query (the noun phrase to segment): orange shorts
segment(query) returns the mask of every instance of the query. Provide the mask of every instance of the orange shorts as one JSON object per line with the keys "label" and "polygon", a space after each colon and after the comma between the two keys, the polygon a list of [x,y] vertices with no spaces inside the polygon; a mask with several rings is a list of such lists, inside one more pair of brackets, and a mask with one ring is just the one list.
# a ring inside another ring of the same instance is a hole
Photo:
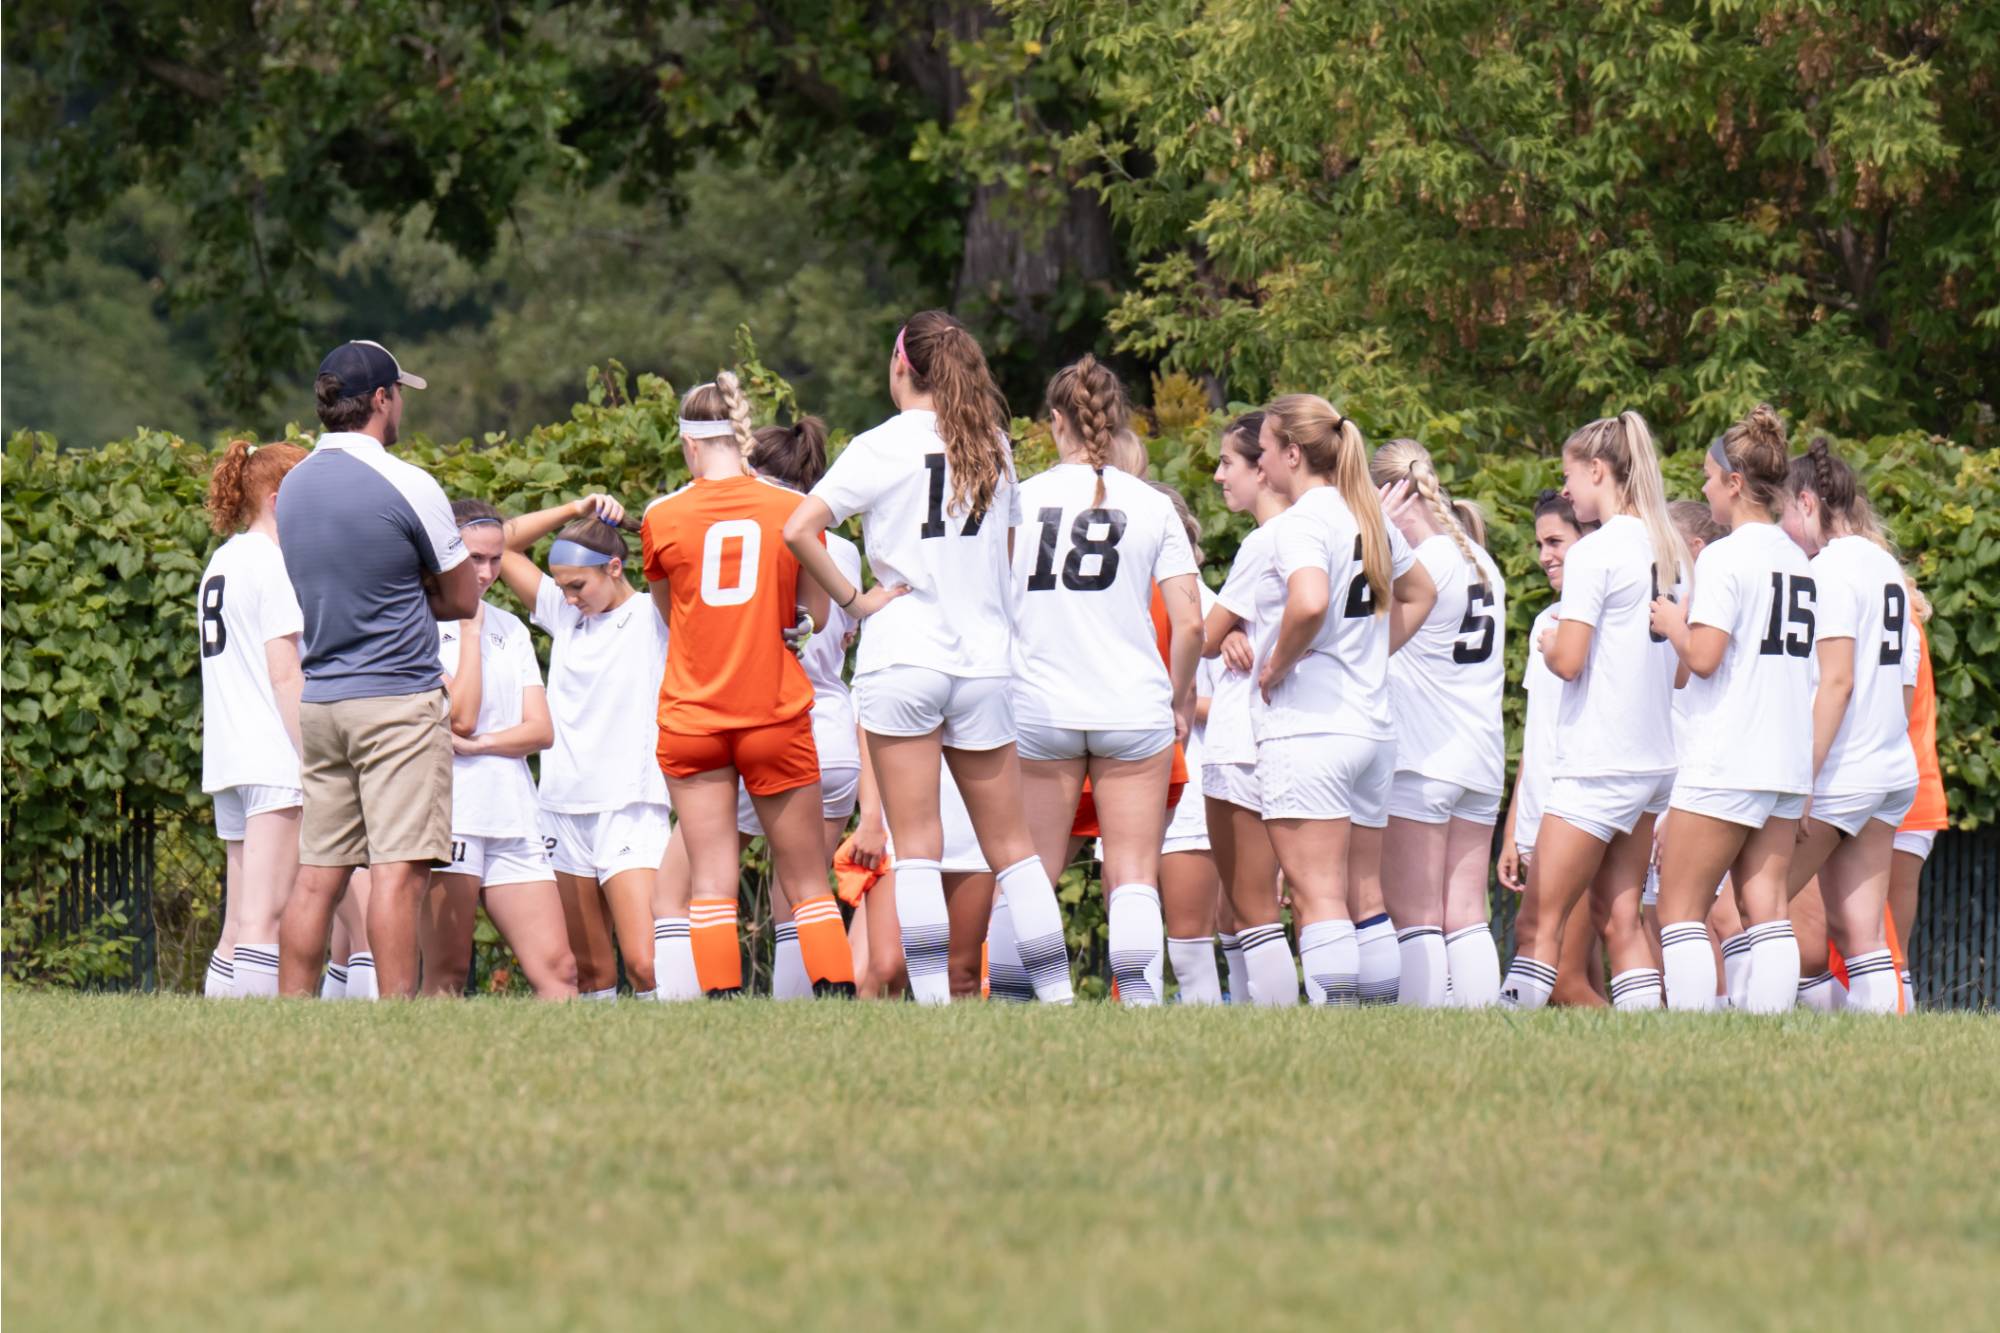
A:
{"label": "orange shorts", "polygon": [[820,779],[820,768],[809,710],[790,719],[757,727],[700,734],[660,731],[656,755],[663,773],[670,778],[683,778],[732,766],[737,770],[750,794],[767,797],[814,783]]}
{"label": "orange shorts", "polygon": [[[1086,777],[1071,830],[1071,837],[1096,838],[1101,836],[1090,785]],[[1166,806],[1169,814],[1177,807],[1189,777],[1183,747],[1175,744]]]}

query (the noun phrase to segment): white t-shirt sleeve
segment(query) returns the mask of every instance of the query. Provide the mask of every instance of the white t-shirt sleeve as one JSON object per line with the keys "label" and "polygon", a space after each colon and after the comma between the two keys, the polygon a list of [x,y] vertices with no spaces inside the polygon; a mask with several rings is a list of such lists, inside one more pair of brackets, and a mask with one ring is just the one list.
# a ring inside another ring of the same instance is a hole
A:
{"label": "white t-shirt sleeve", "polygon": [[261,641],[267,643],[273,640],[299,634],[303,632],[303,614],[292,584],[281,564],[260,565],[257,617]]}
{"label": "white t-shirt sleeve", "polygon": [[544,574],[537,586],[535,602],[531,610],[531,621],[553,635],[564,634],[573,628],[579,617],[575,609],[569,606],[554,579]]}
{"label": "white t-shirt sleeve", "polygon": [[1902,636],[1902,684],[1907,688],[1915,688],[1919,682],[1921,659],[1918,629],[1914,622],[1916,612],[1913,604],[1908,611],[1909,621]]}
{"label": "white t-shirt sleeve", "polygon": [[463,562],[468,554],[452,512],[449,500],[436,481],[420,469],[413,467],[407,476],[408,484],[404,491],[405,497],[417,515],[422,531],[414,536],[424,568],[434,573],[447,572]]}
{"label": "white t-shirt sleeve", "polygon": [[874,447],[864,439],[856,438],[837,456],[810,494],[827,505],[836,524],[844,522],[855,514],[866,511],[877,497],[888,478],[882,461],[876,457]]}
{"label": "white t-shirt sleeve", "polygon": [[1020,496],[1019,481],[1014,464],[1011,441],[1007,441],[1004,446],[1008,452],[1005,467],[1006,484],[1008,489],[1007,519],[1009,527],[1019,527],[1023,522],[1023,512]]}
{"label": "white t-shirt sleeve", "polygon": [[1223,586],[1216,596],[1216,602],[1242,621],[1252,621],[1255,612],[1254,583],[1260,572],[1261,561],[1252,553],[1239,546],[1239,552],[1232,564]]}
{"label": "white t-shirt sleeve", "polygon": [[537,688],[543,685],[540,669],[530,638],[524,631],[510,635],[508,642],[509,665],[517,685],[520,689]]}
{"label": "white t-shirt sleeve", "polygon": [[1608,569],[1596,558],[1596,553],[1580,542],[1567,553],[1564,566],[1564,589],[1556,611],[1561,620],[1597,625],[1602,618],[1608,582]]}
{"label": "white t-shirt sleeve", "polygon": [[1696,560],[1693,594],[1689,608],[1688,623],[1705,625],[1730,631],[1734,628],[1744,597],[1741,574],[1720,544],[1707,546]]}
{"label": "white t-shirt sleeve", "polygon": [[1329,546],[1325,527],[1317,522],[1285,522],[1282,514],[1274,523],[1275,528],[1274,555],[1277,568],[1287,582],[1293,574],[1301,570],[1315,568],[1325,573],[1332,569],[1334,553]]}
{"label": "white t-shirt sleeve", "polygon": [[1842,571],[1823,563],[1817,571],[1817,639],[1856,638],[1861,620],[1861,613],[1853,580]]}
{"label": "white t-shirt sleeve", "polygon": [[[1408,571],[1417,559],[1415,552],[1401,532],[1394,524],[1385,524],[1390,548],[1392,580],[1400,577]],[[1438,574],[1437,570],[1432,570],[1434,582]]]}
{"label": "white t-shirt sleeve", "polygon": [[1165,508],[1163,539],[1154,563],[1152,578],[1157,583],[1179,576],[1198,573],[1198,568],[1183,525],[1169,503]]}

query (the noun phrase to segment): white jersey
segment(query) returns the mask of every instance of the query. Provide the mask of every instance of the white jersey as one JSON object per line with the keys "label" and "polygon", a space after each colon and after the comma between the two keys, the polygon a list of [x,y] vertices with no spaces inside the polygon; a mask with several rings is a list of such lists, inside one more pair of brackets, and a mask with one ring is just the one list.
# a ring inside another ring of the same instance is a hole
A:
{"label": "white jersey", "polygon": [[554,732],[554,743],[541,757],[540,805],[563,815],[614,811],[635,803],[666,805],[669,799],[657,755],[659,695],[667,657],[668,631],[651,597],[640,592],[609,613],[587,617],[567,603],[554,580],[544,576],[538,587],[532,620],[553,637],[547,692]]}
{"label": "white jersey", "polygon": [[952,513],[952,477],[933,411],[906,411],[849,442],[810,494],[827,504],[836,523],[862,514],[864,547],[878,584],[908,584],[911,592],[892,601],[874,616],[857,654],[856,676],[895,665],[915,665],[958,677],[1004,677],[1012,674],[1008,536],[1022,517],[1010,456],[986,514]]}
{"label": "white jersey", "polygon": [[[842,674],[846,663],[846,639],[858,623],[838,606],[830,606],[827,625],[809,641],[799,658],[815,693],[811,719],[822,768],[858,765],[859,757],[854,710],[849,687]],[[844,576],[856,587],[861,587],[862,570],[859,547],[836,532],[826,533],[827,550]]]}
{"label": "white jersey", "polygon": [[[1183,749],[1189,781],[1183,799],[1201,795],[1200,776],[1202,764],[1212,761],[1207,746],[1208,722],[1193,718]],[[1204,698],[1210,700],[1210,720],[1213,720],[1214,700],[1221,678],[1229,673],[1219,658],[1201,659],[1197,666],[1194,691],[1197,703]],[[1204,586],[1199,587],[1204,614],[1215,603],[1215,594]]]}
{"label": "white jersey", "polygon": [[1539,613],[1530,628],[1522,678],[1526,707],[1513,835],[1517,847],[1535,847],[1552,774],[1556,743],[1556,729],[1564,682],[1549,668],[1538,646],[1544,631],[1558,626],[1558,606],[1552,604]]}
{"label": "white jersey", "polygon": [[1484,550],[1473,547],[1476,565],[1468,565],[1451,535],[1437,535],[1415,547],[1415,558],[1427,568],[1437,588],[1437,601],[1421,627],[1389,662],[1390,697],[1396,736],[1395,768],[1483,793],[1500,794],[1505,782],[1505,740],[1501,709],[1505,687],[1504,630],[1506,621],[1504,580]]}
{"label": "white jersey", "polygon": [[[1261,673],[1276,644],[1292,574],[1311,568],[1327,573],[1330,602],[1319,630],[1292,670],[1273,687],[1268,703],[1253,685],[1252,714],[1258,742],[1301,735],[1346,734],[1381,740],[1393,739],[1387,687],[1389,628],[1387,608],[1378,608],[1362,565],[1360,529],[1340,492],[1330,485],[1312,488],[1267,525],[1272,531],[1272,563],[1253,588],[1257,670]],[[1414,553],[1392,525],[1388,529],[1393,578],[1402,576],[1414,562]]]}
{"label": "white jersey", "polygon": [[[498,755],[456,755],[453,762],[452,833],[463,837],[540,838],[537,797],[527,759]],[[480,705],[475,734],[488,734],[517,726],[523,721],[523,698],[527,690],[542,688],[543,683],[528,627],[510,612],[489,603],[484,607],[479,649]],[[439,657],[444,672],[456,678],[460,659],[462,622],[439,623]]]}
{"label": "white jersey", "polygon": [[1026,523],[1015,542],[1013,573],[1014,615],[1014,711],[1019,722],[1065,728],[1127,730],[1172,725],[1172,693],[1168,668],[1162,660],[1151,610],[1152,584],[1197,572],[1192,550],[1172,501],[1143,481],[1115,468],[1103,469],[1104,501],[1093,507],[1097,475],[1088,464],[1061,464],[1022,482],[1018,493]]}
{"label": "white jersey", "polygon": [[1685,702],[1685,723],[1679,739],[1679,779],[1692,786],[1803,795],[1812,790],[1812,677],[1817,603],[1815,579],[1804,553],[1773,523],[1750,523],[1705,546],[1696,562],[1688,618],[1689,625],[1725,630],[1731,637],[1717,670],[1706,679],[1692,673],[1680,693]]}
{"label": "white jersey", "polygon": [[1854,687],[1846,712],[1818,776],[1815,793],[1846,795],[1897,791],[1917,785],[1918,777],[1902,689],[1905,654],[1914,651],[1913,611],[1901,568],[1889,553],[1862,536],[1846,536],[1831,540],[1810,562],[1818,593],[1818,637],[1822,640],[1852,638]]}
{"label": "white jersey", "polygon": [[1558,605],[1559,619],[1589,625],[1593,632],[1585,667],[1576,679],[1564,683],[1558,728],[1554,776],[1588,778],[1610,775],[1671,773],[1677,767],[1671,718],[1678,659],[1670,643],[1651,632],[1650,609],[1656,583],[1653,548],[1644,523],[1635,516],[1620,514],[1577,541],[1565,554],[1563,595]]}
{"label": "white jersey", "polygon": [[211,557],[197,589],[197,611],[203,703],[202,734],[202,792],[212,793],[239,786],[301,787],[301,760],[284,726],[269,673],[266,643],[303,632],[303,616],[278,545],[263,534],[245,531],[230,538]]}
{"label": "white jersey", "polygon": [[[1249,673],[1231,670],[1219,658],[1209,659],[1215,667],[1214,686],[1205,743],[1205,763],[1254,765],[1257,751],[1251,700],[1256,692],[1255,665]],[[1273,534],[1268,523],[1249,532],[1240,545],[1217,601],[1244,622],[1242,628],[1254,647],[1259,642],[1255,590],[1271,567]]]}

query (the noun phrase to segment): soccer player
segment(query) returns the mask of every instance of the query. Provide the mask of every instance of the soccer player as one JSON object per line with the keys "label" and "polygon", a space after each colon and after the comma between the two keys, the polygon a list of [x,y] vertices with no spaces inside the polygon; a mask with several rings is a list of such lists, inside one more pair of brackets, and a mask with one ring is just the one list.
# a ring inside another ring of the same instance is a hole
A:
{"label": "soccer player", "polygon": [[276,498],[281,480],[307,453],[291,443],[258,445],[239,439],[230,444],[212,470],[206,505],[214,532],[228,538],[211,557],[198,584],[197,604],[202,692],[202,791],[212,796],[217,834],[225,843],[224,928],[209,962],[204,995],[276,996],[278,992],[278,921],[298,871],[301,793],[299,716],[303,619],[278,542]]}
{"label": "soccer player", "polygon": [[771,848],[775,876],[790,904],[808,982],[816,995],[854,995],[852,962],[837,901],[829,890],[819,757],[814,744],[813,683],[785,640],[802,600],[816,628],[828,620],[824,589],[800,584],[798,563],[783,541],[783,527],[804,496],[748,469],[747,458],[755,447],[748,406],[734,373],[725,371],[684,398],[679,419],[683,449],[693,480],[648,506],[642,528],[644,567],[653,601],[672,632],[665,672],[658,693],[658,761],[679,819],[691,867],[693,948],[701,989],[711,996],[741,993],[741,957],[736,928],[740,858],[737,823],[739,773]]}
{"label": "soccer player", "polygon": [[1389,502],[1391,517],[1437,588],[1436,602],[1416,633],[1388,662],[1390,708],[1395,720],[1395,772],[1389,798],[1383,880],[1401,954],[1399,1003],[1419,1007],[1442,1007],[1448,999],[1462,1007],[1485,1007],[1498,1002],[1499,956],[1487,920],[1487,865],[1505,777],[1505,741],[1503,728],[1505,585],[1496,565],[1466,534],[1424,448],[1414,440],[1398,439],[1382,444],[1373,455],[1370,478],[1386,492],[1402,486],[1401,500]]}
{"label": "soccer player", "polygon": [[1790,464],[1783,529],[1809,556],[1817,593],[1818,684],[1813,703],[1813,787],[1789,873],[1792,894],[1817,875],[1826,909],[1828,932],[1845,959],[1850,979],[1847,1007],[1868,1012],[1898,1012],[1900,983],[1884,927],[1895,831],[1913,806],[1919,781],[1903,684],[1906,655],[1916,652],[1906,578],[1894,557],[1871,537],[1870,512],[1854,472],[1818,437]]}
{"label": "soccer player", "polygon": [[[949,1001],[949,916],[941,877],[940,762],[950,764],[987,862],[1000,867],[998,877],[1039,999],[1067,1003],[1073,996],[1063,922],[1049,873],[1037,856],[1025,822],[1012,702],[1010,529],[1022,521],[1002,398],[977,343],[959,322],[940,310],[914,315],[899,334],[889,364],[890,391],[900,414],[852,440],[786,525],[785,538],[802,566],[858,622],[881,616],[861,639],[855,670],[855,700],[897,846],[895,899],[911,991],[920,1003]],[[866,591],[842,572],[819,538],[827,527],[861,515],[865,550],[879,581]]]}
{"label": "soccer player", "polygon": [[1901,978],[1905,992],[1906,1011],[1916,1008],[1908,962],[1911,936],[1918,909],[1921,872],[1939,831],[1950,826],[1937,751],[1937,699],[1926,628],[1933,608],[1913,582],[1908,586],[1915,621],[1916,651],[1913,663],[1905,661],[1905,688],[1909,701],[1910,737],[1919,775],[1916,799],[1894,838],[1889,903],[1904,968]]}
{"label": "soccer player", "polygon": [[1612,932],[1613,1004],[1621,1008],[1659,1008],[1660,977],[1639,926],[1639,903],[1651,855],[1653,819],[1667,807],[1675,765],[1670,715],[1676,665],[1672,647],[1650,630],[1651,603],[1662,592],[1681,594],[1688,570],[1684,542],[1670,520],[1650,429],[1638,413],[1591,421],[1570,436],[1563,449],[1564,491],[1579,519],[1602,524],[1567,550],[1558,626],[1535,645],[1564,684],[1551,785],[1532,860],[1516,954],[1503,984],[1502,1001],[1515,1008],[1541,1008],[1551,995],[1565,919],[1587,891],[1599,896]]}
{"label": "soccer player", "polygon": [[1777,939],[1776,926],[1789,927],[1787,875],[1805,798],[1811,789],[1812,657],[1816,617],[1816,582],[1801,551],[1775,524],[1784,507],[1788,457],[1784,429],[1774,410],[1761,404],[1712,443],[1705,460],[1704,492],[1714,517],[1729,535],[1705,544],[1695,564],[1691,601],[1687,606],[1663,596],[1652,603],[1651,628],[1666,637],[1681,662],[1686,720],[1678,738],[1677,773],[1671,797],[1671,831],[1663,840],[1659,895],[1664,984],[1668,1008],[1704,1011],[1714,1007],[1718,981],[1715,955],[1706,925],[1722,878],[1728,874],[1752,945],[1745,1006],[1753,1012],[1780,1012],[1793,1006],[1798,982],[1796,944]]}
{"label": "soccer player", "polygon": [[[1115,374],[1089,355],[1053,376],[1046,396],[1060,463],[1020,485],[1020,504],[1030,524],[1014,546],[1014,711],[1019,731],[1025,809],[1043,866],[1064,864],[1070,825],[1087,775],[1104,843],[1110,961],[1122,1003],[1157,1005],[1164,997],[1165,932],[1158,880],[1174,747],[1192,723],[1194,670],[1200,653],[1201,619],[1196,564],[1183,526],[1170,501],[1145,482],[1109,464],[1115,436],[1130,416],[1125,390]],[[1160,659],[1149,606],[1155,582],[1164,596],[1172,634],[1171,668]]]}
{"label": "soccer player", "polygon": [[498,575],[504,551],[503,518],[488,502],[463,498],[451,506],[483,596],[473,619],[439,625],[440,655],[450,701],[454,752],[453,776],[452,862],[434,873],[422,920],[423,994],[440,996],[462,994],[470,964],[478,909],[483,904],[538,998],[557,1000],[576,996],[576,968],[549,854],[539,827],[539,810],[527,756],[545,751],[554,738],[548,702],[527,625],[512,613],[482,599]]}
{"label": "soccer player", "polygon": [[[669,796],[654,753],[657,702],[667,654],[667,626],[650,598],[639,597],[624,573],[630,550],[620,530],[625,508],[610,496],[591,494],[579,500],[508,520],[500,576],[531,611],[531,621],[552,637],[546,694],[555,738],[540,760],[541,828],[550,853],[583,999],[615,1000],[619,957],[633,991],[644,998],[656,990],[653,897],[670,830]],[[524,552],[555,532],[545,575]],[[684,944],[680,957],[693,966]]]}
{"label": "soccer player", "polygon": [[1308,1001],[1316,1005],[1353,1004],[1359,1000],[1360,955],[1349,905],[1351,829],[1384,827],[1395,752],[1387,686],[1388,656],[1425,617],[1437,595],[1430,576],[1386,519],[1369,475],[1360,429],[1320,396],[1297,394],[1278,398],[1264,411],[1259,467],[1265,485],[1292,503],[1272,521],[1272,563],[1250,591],[1250,603],[1232,602],[1226,586],[1221,604],[1258,626],[1256,694],[1253,698],[1259,802],[1295,908]]}

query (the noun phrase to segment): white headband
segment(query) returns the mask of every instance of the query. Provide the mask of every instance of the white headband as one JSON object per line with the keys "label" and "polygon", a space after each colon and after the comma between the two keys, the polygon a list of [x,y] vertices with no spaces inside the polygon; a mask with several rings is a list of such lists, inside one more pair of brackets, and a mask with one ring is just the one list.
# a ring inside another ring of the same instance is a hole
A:
{"label": "white headband", "polygon": [[718,438],[733,435],[733,424],[727,420],[693,420],[682,418],[679,423],[679,430],[682,435],[692,439]]}

